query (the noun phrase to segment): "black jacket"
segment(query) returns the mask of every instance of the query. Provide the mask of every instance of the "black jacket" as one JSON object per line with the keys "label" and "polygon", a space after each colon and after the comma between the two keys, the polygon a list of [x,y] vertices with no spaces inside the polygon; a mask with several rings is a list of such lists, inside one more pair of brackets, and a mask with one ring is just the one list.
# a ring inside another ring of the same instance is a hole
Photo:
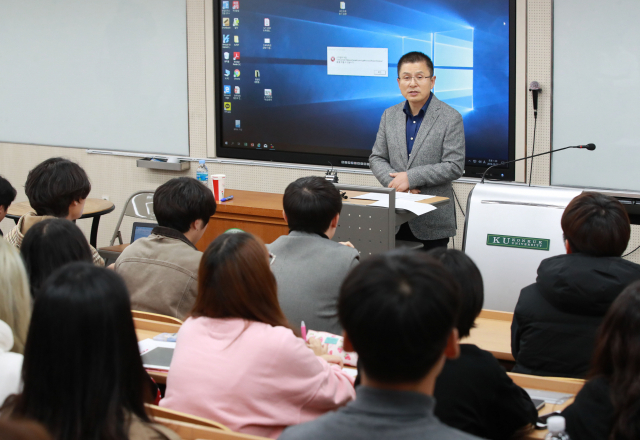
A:
{"label": "black jacket", "polygon": [[574,403],[567,407],[562,413],[566,421],[566,431],[569,435],[571,439],[586,440],[599,440],[608,439],[613,426],[614,410],[610,395],[610,388],[605,378],[595,378],[585,383],[583,387],[576,397]]}
{"label": "black jacket", "polygon": [[538,414],[527,392],[515,384],[492,354],[470,344],[461,344],[460,358],[453,360],[447,360],[441,373],[437,378],[434,396],[436,400],[435,414],[443,423],[479,437],[495,440],[511,438],[516,431],[536,421]]}
{"label": "black jacket", "polygon": [[556,376],[581,378],[586,374],[592,355],[596,331],[610,305],[627,285],[640,278],[640,266],[618,257],[594,257],[578,253],[555,256],[542,261],[539,267],[536,283],[522,289],[515,311],[511,329],[512,337],[512,352],[516,362],[513,372],[546,376]]}

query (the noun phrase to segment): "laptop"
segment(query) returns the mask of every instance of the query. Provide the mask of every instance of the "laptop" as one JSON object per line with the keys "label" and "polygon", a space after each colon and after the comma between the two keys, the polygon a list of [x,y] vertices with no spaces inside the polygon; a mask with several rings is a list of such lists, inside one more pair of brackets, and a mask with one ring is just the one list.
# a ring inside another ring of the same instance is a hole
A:
{"label": "laptop", "polygon": [[134,243],[137,239],[146,237],[150,235],[154,227],[158,226],[158,224],[152,223],[134,222],[132,228],[132,232],[131,239],[130,243]]}

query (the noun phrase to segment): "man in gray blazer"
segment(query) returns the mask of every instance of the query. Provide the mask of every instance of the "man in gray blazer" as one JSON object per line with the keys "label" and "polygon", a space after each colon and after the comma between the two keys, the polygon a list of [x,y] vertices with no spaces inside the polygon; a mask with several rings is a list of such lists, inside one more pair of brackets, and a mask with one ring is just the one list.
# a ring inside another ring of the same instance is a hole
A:
{"label": "man in gray blazer", "polygon": [[341,334],[341,329],[336,316],[336,303],[342,282],[349,272],[359,261],[359,253],[348,243],[343,244],[332,241],[337,225],[342,206],[342,199],[339,192],[334,185],[323,178],[314,176],[298,179],[287,186],[283,199],[284,217],[289,226],[290,232],[287,236],[282,236],[267,246],[272,256],[272,270],[277,280],[279,303],[286,317],[295,326],[300,325],[301,321],[305,321],[307,329]]}
{"label": "man in gray blazer", "polygon": [[[398,84],[406,101],[389,108],[383,114],[372,153],[369,159],[372,171],[382,185],[404,192],[420,193],[453,198],[452,181],[462,176],[464,168],[465,150],[465,139],[461,114],[437,98],[431,91],[435,84],[434,68],[431,59],[421,52],[411,52],[402,56],[398,63]],[[448,245],[449,238],[456,235],[455,207],[452,202],[436,210],[418,217],[402,225],[395,239],[423,242],[425,250],[435,247]]]}

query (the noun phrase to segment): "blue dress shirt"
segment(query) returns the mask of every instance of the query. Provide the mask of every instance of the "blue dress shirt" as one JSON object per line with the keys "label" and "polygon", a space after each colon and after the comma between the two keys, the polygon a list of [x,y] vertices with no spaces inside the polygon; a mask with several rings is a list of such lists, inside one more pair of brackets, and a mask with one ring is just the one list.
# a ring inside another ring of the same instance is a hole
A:
{"label": "blue dress shirt", "polygon": [[408,101],[406,101],[403,111],[406,115],[406,141],[408,154],[411,154],[414,142],[433,95],[433,93],[430,93],[429,98],[416,116],[412,115],[411,109]]}

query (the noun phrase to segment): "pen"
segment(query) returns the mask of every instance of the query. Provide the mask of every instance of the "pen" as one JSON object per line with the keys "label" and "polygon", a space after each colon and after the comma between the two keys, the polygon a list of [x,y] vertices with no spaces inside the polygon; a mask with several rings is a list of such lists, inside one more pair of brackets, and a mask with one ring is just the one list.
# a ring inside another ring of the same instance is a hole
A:
{"label": "pen", "polygon": [[221,199],[220,201],[223,202],[225,202],[233,199],[235,197],[232,195]]}
{"label": "pen", "polygon": [[301,324],[301,335],[303,339],[305,342],[307,341],[306,326],[304,321],[302,321]]}

